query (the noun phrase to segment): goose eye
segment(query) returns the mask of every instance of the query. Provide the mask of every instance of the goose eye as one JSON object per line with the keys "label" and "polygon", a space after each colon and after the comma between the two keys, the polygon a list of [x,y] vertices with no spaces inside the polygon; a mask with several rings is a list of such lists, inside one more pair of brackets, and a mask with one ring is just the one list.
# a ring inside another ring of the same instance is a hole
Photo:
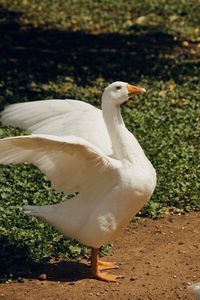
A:
{"label": "goose eye", "polygon": [[117,86],[116,89],[119,90],[121,89],[121,86]]}

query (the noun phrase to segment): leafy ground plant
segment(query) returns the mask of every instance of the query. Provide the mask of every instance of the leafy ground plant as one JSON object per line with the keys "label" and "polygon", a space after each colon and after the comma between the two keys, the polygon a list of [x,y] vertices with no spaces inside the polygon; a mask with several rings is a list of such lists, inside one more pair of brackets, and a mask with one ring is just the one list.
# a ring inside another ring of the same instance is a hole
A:
{"label": "leafy ground plant", "polygon": [[[139,215],[155,217],[172,212],[182,213],[200,209],[199,190],[199,154],[198,147],[200,111],[199,59],[200,45],[199,35],[197,1],[125,1],[82,1],[80,6],[80,1],[53,1],[0,0],[0,32],[1,38],[0,51],[1,55],[0,68],[0,104],[1,108],[10,103],[53,98],[76,98],[100,106],[101,91],[110,82],[120,80],[139,84],[147,89],[147,93],[131,101],[122,111],[127,126],[137,137],[156,169],[158,176],[158,186],[151,200]],[[89,250],[76,242],[65,239],[54,229],[38,220],[24,215],[22,206],[27,203],[40,205],[61,202],[64,196],[53,191],[48,180],[37,168],[26,164],[18,166],[5,166],[0,168],[0,260],[2,281],[9,277],[21,276],[31,271],[30,266],[37,262],[44,262],[53,257],[78,258],[89,255]],[[20,130],[1,126],[0,138],[26,133]],[[108,249],[104,247],[103,254]]]}

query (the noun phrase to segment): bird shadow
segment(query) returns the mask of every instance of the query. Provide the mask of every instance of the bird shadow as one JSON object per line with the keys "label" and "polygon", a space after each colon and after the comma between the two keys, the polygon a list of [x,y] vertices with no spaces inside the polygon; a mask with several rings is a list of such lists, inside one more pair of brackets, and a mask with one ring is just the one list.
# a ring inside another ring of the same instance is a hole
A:
{"label": "bird shadow", "polygon": [[71,282],[87,278],[91,278],[91,272],[89,264],[86,260],[84,262],[70,261],[56,261],[41,263],[36,263],[31,256],[29,247],[27,245],[19,246],[17,242],[9,240],[6,238],[0,237],[0,282],[4,282],[11,278],[15,280],[21,277],[28,279],[40,279],[39,274],[45,274],[47,281],[67,281]]}
{"label": "bird shadow", "polygon": [[[59,261],[60,262],[46,263],[35,267],[31,273],[31,274],[25,276],[25,278],[30,279],[41,279],[49,281],[69,282],[73,282],[88,278],[92,278],[91,275],[91,270],[89,266],[85,261],[85,263],[81,262],[77,262]],[[42,274],[45,274],[45,278],[42,277]]]}

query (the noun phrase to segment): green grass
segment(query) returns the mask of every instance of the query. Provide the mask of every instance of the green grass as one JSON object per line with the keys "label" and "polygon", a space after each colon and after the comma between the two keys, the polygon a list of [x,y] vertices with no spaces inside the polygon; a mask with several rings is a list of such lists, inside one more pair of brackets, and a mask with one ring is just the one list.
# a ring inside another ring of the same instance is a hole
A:
{"label": "green grass", "polygon": [[[200,102],[199,67],[199,16],[196,1],[74,1],[54,1],[0,0],[0,33],[1,37],[0,52],[0,104],[1,108],[10,103],[51,98],[72,98],[84,100],[99,107],[102,89],[110,82],[120,80],[139,84],[147,89],[147,93],[132,100],[122,111],[127,127],[136,135],[156,169],[158,176],[157,188],[151,200],[142,211],[140,215],[153,217],[172,212],[186,212],[200,209],[199,195],[200,191],[198,180],[200,174],[199,165]],[[77,242],[64,239],[56,230],[36,219],[24,215],[22,207],[24,203],[37,204],[57,203],[63,199],[63,195],[52,190],[49,181],[35,168],[25,165],[0,167],[0,250],[1,278],[21,276],[27,273],[33,262],[47,261],[52,257],[77,258],[88,255],[88,249],[80,246]],[[17,129],[1,127],[0,137],[24,134]]]}

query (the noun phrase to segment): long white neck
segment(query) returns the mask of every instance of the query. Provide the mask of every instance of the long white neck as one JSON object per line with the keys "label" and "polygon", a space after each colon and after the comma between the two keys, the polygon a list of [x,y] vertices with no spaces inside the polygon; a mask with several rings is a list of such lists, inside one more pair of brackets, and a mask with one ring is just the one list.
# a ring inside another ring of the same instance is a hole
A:
{"label": "long white neck", "polygon": [[127,159],[136,162],[142,159],[144,160],[145,155],[141,147],[136,139],[127,129],[122,118],[121,113],[120,106],[118,106],[111,101],[108,100],[104,94],[102,98],[102,109],[103,115],[111,141],[113,150],[113,157],[117,159]]}

